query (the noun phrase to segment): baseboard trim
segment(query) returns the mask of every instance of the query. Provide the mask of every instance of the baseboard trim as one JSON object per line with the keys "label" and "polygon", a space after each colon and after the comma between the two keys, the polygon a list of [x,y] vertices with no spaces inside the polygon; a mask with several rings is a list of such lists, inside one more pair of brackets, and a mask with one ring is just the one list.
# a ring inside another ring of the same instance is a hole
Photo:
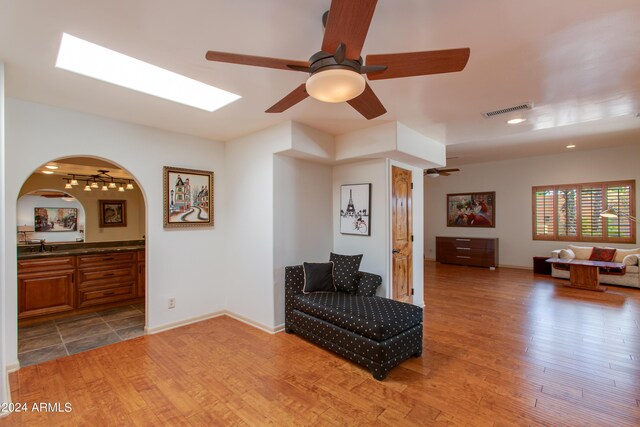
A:
{"label": "baseboard trim", "polygon": [[15,362],[17,363],[10,364],[6,366],[6,368],[7,374],[15,372],[19,370],[20,368],[20,364],[19,362]]}
{"label": "baseboard trim", "polygon": [[184,326],[202,321],[221,316],[227,313],[223,310],[207,314],[190,318],[175,322],[165,324],[150,328],[145,326],[145,333],[150,335]]}
{"label": "baseboard trim", "polygon": [[249,318],[227,310],[221,310],[211,313],[194,317],[171,323],[165,324],[151,328],[147,327],[144,328],[146,334],[150,335],[166,331],[217,317],[225,315],[246,324],[261,330],[270,334],[274,334],[284,330],[284,324],[277,325],[274,327],[270,327]]}
{"label": "baseboard trim", "polygon": [[246,317],[226,310],[224,314],[234,319],[254,327],[270,334],[275,334],[284,330],[284,324],[281,324],[274,327],[270,327],[255,321],[255,320]]}
{"label": "baseboard trim", "polygon": [[533,267],[531,266],[527,266],[509,265],[501,264],[497,267],[502,268],[507,268],[525,270],[533,270]]}

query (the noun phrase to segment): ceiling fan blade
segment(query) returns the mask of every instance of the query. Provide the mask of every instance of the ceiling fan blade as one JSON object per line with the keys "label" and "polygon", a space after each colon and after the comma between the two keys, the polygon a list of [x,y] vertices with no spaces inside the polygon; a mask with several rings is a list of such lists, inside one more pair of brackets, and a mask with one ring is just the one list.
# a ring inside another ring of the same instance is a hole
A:
{"label": "ceiling fan blade", "polygon": [[288,109],[303,100],[309,96],[307,92],[306,93],[305,83],[303,83],[271,107],[264,112],[269,113],[280,113]]}
{"label": "ceiling fan blade", "polygon": [[347,102],[355,109],[367,119],[370,120],[386,113],[386,110],[369,85],[367,83],[364,92],[357,97],[348,101]]}
{"label": "ceiling fan blade", "polygon": [[205,56],[207,60],[211,61],[255,66],[269,68],[299,71],[308,71],[309,65],[310,65],[308,61],[302,61],[265,57],[214,51],[208,51]]}
{"label": "ceiling fan blade", "polygon": [[376,5],[377,0],[332,0],[326,24],[321,50],[334,54],[340,43],[344,43],[346,50],[345,55],[347,59],[358,60],[360,56],[362,49]]}
{"label": "ceiling fan blade", "polygon": [[448,169],[439,169],[438,171],[442,173],[443,172],[457,172],[461,170],[457,168],[450,168]]}
{"label": "ceiling fan blade", "polygon": [[443,73],[463,71],[468,61],[470,53],[470,48],[455,49],[432,51],[387,54],[367,55],[366,60],[366,66],[377,65],[386,65],[387,69],[383,71],[374,71],[366,74],[370,80],[398,78]]}
{"label": "ceiling fan blade", "polygon": [[450,174],[451,173],[440,171],[439,170],[439,175],[444,176],[449,176]]}

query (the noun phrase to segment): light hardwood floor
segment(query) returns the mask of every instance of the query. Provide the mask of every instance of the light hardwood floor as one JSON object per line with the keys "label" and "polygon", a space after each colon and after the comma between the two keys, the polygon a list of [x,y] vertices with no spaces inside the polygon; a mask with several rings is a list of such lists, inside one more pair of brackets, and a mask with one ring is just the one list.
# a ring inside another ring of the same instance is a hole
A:
{"label": "light hardwood floor", "polygon": [[71,402],[74,411],[66,414],[24,412],[0,420],[0,425],[266,425],[459,425],[640,426],[640,290],[612,287],[605,293],[563,288],[562,281],[523,270],[458,267],[426,263],[424,352],[421,358],[412,358],[391,371],[385,382],[375,381],[367,371],[296,336],[283,333],[270,335],[225,316],[154,335],[142,337],[23,369],[10,377],[14,402]]}

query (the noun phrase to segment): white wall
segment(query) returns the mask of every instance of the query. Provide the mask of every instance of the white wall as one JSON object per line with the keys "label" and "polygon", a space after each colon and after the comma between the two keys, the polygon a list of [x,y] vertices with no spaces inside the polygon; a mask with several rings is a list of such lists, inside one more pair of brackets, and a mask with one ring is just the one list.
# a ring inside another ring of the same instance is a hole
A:
{"label": "white wall", "polygon": [[314,163],[276,154],[273,159],[274,163],[274,224],[275,324],[277,328],[284,323],[284,274],[286,266],[299,265],[303,262],[327,262],[333,246],[332,166]]}
{"label": "white wall", "polygon": [[[6,332],[8,319],[8,312],[3,308],[7,305],[6,290],[6,274],[0,273],[0,309],[0,404],[10,402],[10,394],[7,373],[7,345]],[[0,62],[0,191],[0,223],[0,242],[6,241],[6,230],[5,226],[6,222],[5,216],[6,210],[5,169],[5,104],[4,81],[4,63]],[[5,272],[7,263],[6,256],[6,245],[0,244],[0,272]],[[0,417],[8,415],[10,413],[0,411]]]}
{"label": "white wall", "polygon": [[[376,274],[382,276],[382,284],[378,289],[377,294],[383,296],[389,296],[389,261],[390,257],[389,224],[389,184],[387,159],[378,159],[335,166],[333,170],[333,233],[334,237],[333,248],[334,253],[349,255],[363,254],[360,270]],[[371,183],[370,236],[340,234],[340,223],[339,219],[340,205],[340,185]]]}
{"label": "white wall", "polygon": [[[226,283],[220,273],[225,270],[225,254],[227,249],[224,243],[225,214],[224,203],[225,175],[224,144],[192,137],[14,99],[7,99],[6,114],[6,188],[5,226],[12,230],[16,225],[16,202],[19,190],[35,168],[51,160],[64,156],[92,156],[105,159],[129,171],[140,185],[147,205],[146,221],[147,227],[147,327],[152,329],[224,309]],[[162,166],[171,166],[215,171],[215,227],[211,228],[164,230],[161,207],[163,202]],[[8,364],[16,363],[16,320],[16,235],[11,233],[3,239],[6,267],[3,271],[5,299],[2,310],[7,323],[3,329],[7,333],[5,350]],[[169,297],[176,297],[176,308],[171,310],[166,307]]]}
{"label": "white wall", "polygon": [[[377,290],[377,295],[392,298],[391,257],[391,167],[396,166],[411,170],[414,187],[412,200],[413,204],[413,231],[414,235],[413,254],[413,270],[414,304],[424,306],[423,280],[423,207],[422,170],[396,161],[385,159],[378,159],[335,166],[333,170],[333,210],[334,252],[347,255],[364,254],[360,270],[380,275],[383,283]],[[372,183],[371,191],[370,236],[365,236],[341,234],[339,217],[340,207],[340,185]]]}
{"label": "white wall", "polygon": [[[461,171],[446,177],[431,178],[425,177],[425,257],[435,259],[435,236],[446,236],[499,237],[499,264],[505,266],[532,267],[532,257],[537,256],[548,256],[553,249],[564,247],[572,242],[536,241],[532,240],[532,207],[531,196],[532,186],[636,179],[636,214],[640,200],[640,168],[638,164],[640,157],[640,144],[589,151],[570,151],[560,155],[533,157],[513,160],[460,166]],[[496,191],[496,228],[475,228],[446,227],[446,193],[452,193]],[[619,247],[634,247],[638,245],[612,244],[606,246]]]}
{"label": "white wall", "polygon": [[227,309],[231,312],[247,319],[267,330],[275,330],[276,324],[274,289],[282,284],[274,282],[274,165],[273,154],[291,148],[291,122],[286,122],[279,125],[226,143],[226,154],[228,189],[224,204],[227,214],[225,255],[224,260],[227,270],[226,284],[228,288]]}

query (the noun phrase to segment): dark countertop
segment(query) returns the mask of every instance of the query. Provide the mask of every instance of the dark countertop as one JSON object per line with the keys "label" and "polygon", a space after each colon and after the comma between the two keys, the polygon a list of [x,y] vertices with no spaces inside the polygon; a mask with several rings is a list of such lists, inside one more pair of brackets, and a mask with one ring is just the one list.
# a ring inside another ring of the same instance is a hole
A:
{"label": "dark countertop", "polygon": [[40,244],[22,245],[18,247],[18,251],[17,258],[21,260],[51,257],[56,257],[95,254],[117,252],[127,252],[145,250],[144,240],[139,241],[104,242],[82,243],[45,243],[46,252],[39,252]]}

